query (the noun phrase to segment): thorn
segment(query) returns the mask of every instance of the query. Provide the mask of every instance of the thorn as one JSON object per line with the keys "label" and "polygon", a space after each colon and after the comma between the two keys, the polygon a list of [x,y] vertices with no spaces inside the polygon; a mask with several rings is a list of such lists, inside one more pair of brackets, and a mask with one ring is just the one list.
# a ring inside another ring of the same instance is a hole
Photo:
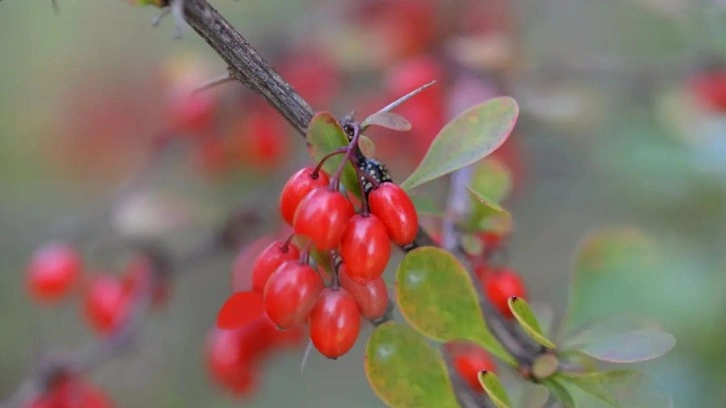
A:
{"label": "thorn", "polygon": [[152,18],[151,23],[152,26],[155,27],[159,26],[159,25],[164,17],[166,17],[170,12],[172,10],[168,7],[163,9],[162,9],[160,13]]}
{"label": "thorn", "polygon": [[412,97],[416,95],[436,83],[436,81],[432,81],[426,84],[425,84],[403,96],[392,102],[377,112],[387,112],[391,111]]}
{"label": "thorn", "polygon": [[205,91],[228,82],[236,81],[236,77],[235,77],[230,73],[232,72],[228,72],[220,76],[207,81],[192,91],[192,94],[196,94],[200,92]]}
{"label": "thorn", "polygon": [[303,372],[304,370],[305,365],[307,361],[311,351],[312,351],[313,345],[312,341],[309,341],[304,353],[303,358],[301,362],[300,371]]}

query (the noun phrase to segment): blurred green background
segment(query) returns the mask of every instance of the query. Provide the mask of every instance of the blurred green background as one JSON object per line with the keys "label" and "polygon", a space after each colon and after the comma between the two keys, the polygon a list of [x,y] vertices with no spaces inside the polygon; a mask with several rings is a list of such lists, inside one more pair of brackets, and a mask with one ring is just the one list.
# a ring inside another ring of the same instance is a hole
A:
{"label": "blurred green background", "polygon": [[[560,317],[567,307],[567,281],[573,252],[584,235],[600,227],[627,225],[641,228],[660,244],[665,261],[642,287],[632,287],[622,295],[628,308],[654,316],[679,339],[675,350],[661,360],[644,366],[675,396],[675,406],[719,407],[726,402],[722,379],[726,378],[726,306],[724,299],[726,260],[723,249],[726,225],[726,112],[697,112],[683,90],[705,64],[726,56],[726,6],[716,1],[658,0],[552,0],[547,2],[518,0],[510,4],[522,55],[516,70],[506,74],[507,91],[519,100],[523,112],[515,135],[525,172],[509,205],[516,221],[510,263],[526,277],[533,301],[548,303]],[[154,28],[148,24],[156,9],[134,7],[123,1],[60,0],[61,12],[56,16],[47,0],[4,0],[0,5],[0,258],[0,396],[10,395],[31,370],[37,352],[48,347],[75,349],[93,337],[80,319],[77,301],[57,309],[36,308],[23,291],[23,267],[34,249],[64,228],[58,223],[73,217],[91,218],[121,180],[142,162],[144,142],[159,124],[152,117],[160,97],[152,79],[170,56],[189,51],[207,61],[212,76],[225,70],[222,62],[191,29],[175,41],[171,19]],[[363,371],[363,340],[350,354],[331,362],[314,353],[301,374],[302,349],[275,356],[265,368],[256,395],[237,402],[216,388],[207,377],[203,356],[204,338],[229,290],[231,254],[191,271],[178,280],[169,306],[151,316],[137,345],[122,357],[96,371],[93,377],[123,407],[315,406],[382,406],[368,386]],[[300,140],[289,136],[301,154],[261,181],[239,174],[225,181],[207,181],[177,151],[150,184],[174,197],[174,203],[192,208],[195,219],[169,240],[177,249],[199,240],[235,203],[272,203],[288,173],[305,161]],[[334,17],[341,5],[333,1],[218,1],[214,5],[267,57],[303,30],[315,30]],[[94,269],[116,269],[127,256],[100,216],[90,220],[93,235],[83,250]],[[363,84],[375,93],[376,75],[348,76],[339,103],[326,108],[345,114]],[[102,120],[92,108],[107,103],[128,110],[115,120]],[[81,149],[96,135],[104,146],[83,156],[61,146],[74,139],[73,149]],[[75,166],[89,156],[96,161],[94,166]],[[612,296],[597,293],[605,310]],[[72,133],[84,131],[92,138],[75,140]],[[114,137],[131,140],[114,145]]]}

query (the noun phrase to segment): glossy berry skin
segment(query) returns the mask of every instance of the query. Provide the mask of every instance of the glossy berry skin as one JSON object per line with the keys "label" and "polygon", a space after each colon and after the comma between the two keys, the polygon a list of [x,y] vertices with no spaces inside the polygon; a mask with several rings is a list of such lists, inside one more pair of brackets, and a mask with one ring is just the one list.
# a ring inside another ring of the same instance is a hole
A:
{"label": "glossy berry skin", "polygon": [[104,334],[112,331],[117,328],[119,324],[123,323],[129,312],[132,298],[130,293],[124,286],[122,281],[113,276],[107,275],[102,275],[93,279],[86,290],[85,297],[83,305],[86,319],[90,325],[96,332]]}
{"label": "glossy berry skin", "polygon": [[345,264],[339,268],[339,273],[341,286],[351,294],[355,300],[362,316],[369,320],[374,320],[384,315],[387,309],[388,301],[388,292],[386,284],[383,278],[381,277],[367,283],[362,284],[354,281],[348,274]]}
{"label": "glossy berry skin", "polygon": [[484,276],[484,288],[486,296],[494,307],[504,316],[508,318],[513,317],[508,305],[508,301],[510,297],[515,296],[526,299],[527,294],[524,283],[520,276],[513,270],[508,268],[505,268],[500,270],[490,271]]}
{"label": "glossy berry skin", "polygon": [[299,249],[290,242],[286,247],[284,242],[276,241],[271,244],[264,250],[260,254],[253,265],[252,270],[252,288],[254,292],[262,293],[269,278],[282,263],[286,261],[296,261],[300,256]]}
{"label": "glossy berry skin", "polygon": [[77,281],[83,267],[83,262],[79,254],[71,247],[58,243],[53,243],[45,246],[36,251],[31,260],[26,272],[27,286],[32,297],[37,300],[51,302],[57,301],[69,293],[73,286]]}
{"label": "glossy berry skin", "polygon": [[357,214],[350,219],[344,235],[340,243],[340,253],[346,265],[349,277],[359,283],[372,282],[382,275],[390,258],[390,242],[385,227],[380,219],[374,215]]}
{"label": "glossy berry skin", "polygon": [[317,298],[324,287],[323,281],[319,274],[310,266],[306,264],[301,264],[297,261],[286,261],[277,269],[269,279],[264,290],[264,303],[266,314],[279,329],[287,329],[305,321],[315,304]]}
{"label": "glossy berry skin", "polygon": [[396,244],[402,246],[412,243],[416,237],[418,229],[418,217],[414,205],[406,192],[396,185],[387,181],[371,192],[368,197],[371,213],[378,217],[382,222],[390,239]]}
{"label": "glossy berry skin", "polygon": [[300,203],[295,213],[293,224],[295,233],[309,238],[318,250],[324,251],[334,249],[338,246],[346,230],[348,222],[355,212],[353,206],[349,200],[338,191],[333,191],[325,187],[320,187],[311,191]]}
{"label": "glossy berry skin", "polygon": [[288,180],[282,190],[279,203],[281,213],[283,218],[289,225],[293,225],[294,216],[300,202],[315,188],[328,186],[329,182],[329,178],[328,174],[321,170],[316,177],[312,177],[315,167],[306,167],[293,174]]}
{"label": "glossy berry skin", "polygon": [[484,391],[478,379],[478,375],[483,369],[492,372],[496,372],[496,366],[492,358],[486,350],[472,342],[456,340],[449,342],[443,345],[452,358],[454,367],[459,375],[464,379],[471,388],[476,391]]}
{"label": "glossy berry skin", "polygon": [[355,299],[347,290],[327,288],[320,295],[310,315],[309,325],[311,341],[318,351],[325,356],[332,359],[338,358],[346,353],[354,346],[360,331],[360,314]]}

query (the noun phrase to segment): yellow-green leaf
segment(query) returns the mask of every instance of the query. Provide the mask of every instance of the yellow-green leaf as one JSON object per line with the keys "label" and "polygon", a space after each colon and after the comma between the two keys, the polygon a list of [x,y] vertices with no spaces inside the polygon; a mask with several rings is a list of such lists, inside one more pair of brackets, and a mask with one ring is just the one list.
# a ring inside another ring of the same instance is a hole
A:
{"label": "yellow-green leaf", "polygon": [[399,266],[396,275],[396,287],[398,303],[401,314],[413,327],[428,337],[440,341],[446,341],[456,339],[467,339],[476,342],[504,361],[515,364],[514,360],[494,337],[487,327],[480,307],[478,294],[468,272],[451,253],[436,247],[420,247],[406,254]]}
{"label": "yellow-green leaf", "polygon": [[538,343],[548,348],[552,349],[556,348],[556,345],[544,335],[540,326],[534,314],[525,300],[516,296],[512,296],[507,302],[512,313],[523,329],[530,337]]}
{"label": "yellow-green leaf", "polygon": [[416,408],[428,406],[445,408],[450,407],[459,407],[441,355],[419,334],[411,329],[398,323],[391,321],[377,327],[369,339],[366,347],[365,370],[369,383],[378,397],[391,407]]}
{"label": "yellow-green leaf", "polygon": [[497,408],[509,408],[511,404],[510,400],[505,390],[497,376],[493,373],[489,371],[483,370],[477,375],[480,383],[488,396]]}

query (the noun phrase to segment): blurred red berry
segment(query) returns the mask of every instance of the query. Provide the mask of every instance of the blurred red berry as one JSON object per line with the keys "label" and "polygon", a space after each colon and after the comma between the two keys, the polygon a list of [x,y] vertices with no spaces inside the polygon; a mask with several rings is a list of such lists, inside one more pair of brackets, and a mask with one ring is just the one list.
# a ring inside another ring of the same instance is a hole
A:
{"label": "blurred red berry", "polygon": [[78,280],[83,268],[83,262],[81,257],[73,247],[59,243],[52,243],[42,247],[35,252],[26,271],[26,281],[28,290],[33,298],[40,301],[54,302],[59,300],[70,292],[73,286]]}
{"label": "blurred red berry", "polygon": [[527,294],[523,280],[513,269],[506,268],[495,270],[491,270],[484,276],[484,288],[486,296],[495,308],[504,316],[508,318],[513,317],[508,304],[509,297],[515,296],[526,299]]}
{"label": "blurred red berry", "polygon": [[362,284],[355,281],[349,276],[346,266],[343,263],[340,267],[339,272],[341,286],[349,292],[355,300],[359,308],[361,315],[367,319],[373,320],[383,316],[387,309],[388,303],[388,291],[384,279],[380,277],[372,281]]}
{"label": "blurred red berry", "polygon": [[453,360],[453,364],[458,373],[474,391],[484,391],[478,379],[478,374],[483,370],[492,372],[496,372],[496,366],[493,359],[486,350],[474,343],[467,341],[458,340],[445,343],[444,347],[450,355]]}
{"label": "blurred red berry", "polygon": [[129,292],[124,286],[123,282],[114,276],[108,275],[100,275],[93,278],[86,289],[84,304],[83,304],[85,316],[90,326],[98,333],[108,333],[116,329],[129,315],[131,308],[132,299]]}

